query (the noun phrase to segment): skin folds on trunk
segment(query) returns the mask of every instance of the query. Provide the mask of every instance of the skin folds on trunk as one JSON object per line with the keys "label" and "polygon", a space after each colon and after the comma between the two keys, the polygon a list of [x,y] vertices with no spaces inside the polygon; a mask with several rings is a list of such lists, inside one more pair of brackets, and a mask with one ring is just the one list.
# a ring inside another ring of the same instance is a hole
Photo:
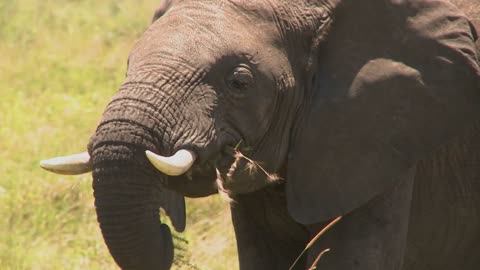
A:
{"label": "skin folds on trunk", "polygon": [[[97,214],[103,236],[111,254],[119,266],[123,269],[169,269],[173,260],[173,245],[170,230],[167,225],[159,223],[159,208],[151,198],[142,198],[142,194],[148,193],[148,191],[134,191],[140,193],[137,195],[130,195],[132,188],[126,185],[125,195],[120,191],[116,194],[112,195],[110,191],[109,185],[94,184],[95,205],[97,209]],[[97,179],[105,180],[97,176]],[[105,195],[105,191],[111,195]]]}
{"label": "skin folds on trunk", "polygon": [[[138,133],[138,128],[124,129],[121,133],[115,132],[110,132],[111,136],[93,137],[89,148],[93,161],[93,183],[96,211],[104,239],[114,259],[122,269],[169,269],[173,259],[173,245],[169,228],[165,225],[160,223],[159,210],[162,190],[158,176],[152,168],[147,167],[148,163],[143,150],[145,146],[128,143],[123,139]],[[121,125],[117,123],[113,125],[105,125],[100,127],[96,134],[101,133],[103,129],[116,130]],[[147,137],[144,144],[148,146]]]}
{"label": "skin folds on trunk", "polygon": [[126,94],[121,93],[109,104],[95,133],[90,140],[88,149],[93,167],[93,185],[96,210],[102,233],[109,250],[117,264],[123,269],[169,269],[173,259],[173,246],[170,231],[167,226],[160,223],[159,208],[162,204],[161,200],[164,189],[162,185],[166,178],[159,173],[150,164],[145,155],[146,150],[158,151],[157,142],[154,138],[155,129],[163,126],[152,117],[150,111],[138,109],[141,105]]}
{"label": "skin folds on trunk", "polygon": [[[104,239],[113,258],[122,269],[169,269],[173,260],[173,246],[169,228],[160,222],[159,210],[162,206],[171,218],[172,223],[177,231],[182,231],[185,226],[185,208],[183,196],[173,190],[182,190],[184,195],[206,196],[216,192],[213,176],[210,180],[202,181],[209,178],[202,175],[202,171],[192,167],[190,172],[200,181],[191,181],[184,175],[168,177],[157,170],[146,157],[146,151],[151,151],[166,156],[173,155],[175,143],[182,144],[173,133],[179,117],[175,118],[173,109],[155,99],[142,97],[143,94],[152,97],[155,91],[161,93],[162,89],[152,87],[139,89],[131,84],[121,88],[107,107],[97,128],[88,145],[88,149],[93,167],[93,184],[96,210]],[[159,111],[173,116],[168,119],[158,117]]]}

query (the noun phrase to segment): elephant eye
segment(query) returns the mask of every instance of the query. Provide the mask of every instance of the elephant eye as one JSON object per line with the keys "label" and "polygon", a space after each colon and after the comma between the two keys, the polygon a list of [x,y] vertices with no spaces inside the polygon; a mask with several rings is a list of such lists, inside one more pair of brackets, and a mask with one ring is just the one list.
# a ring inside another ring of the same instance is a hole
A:
{"label": "elephant eye", "polygon": [[254,78],[252,72],[246,67],[241,66],[234,69],[229,75],[226,80],[226,83],[229,88],[233,90],[245,90],[249,87],[254,83]]}

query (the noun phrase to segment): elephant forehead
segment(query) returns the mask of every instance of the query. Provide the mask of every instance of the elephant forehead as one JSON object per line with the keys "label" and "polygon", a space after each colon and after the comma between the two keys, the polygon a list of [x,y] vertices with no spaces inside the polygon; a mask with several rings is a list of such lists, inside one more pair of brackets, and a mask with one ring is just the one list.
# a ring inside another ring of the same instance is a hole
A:
{"label": "elephant forehead", "polygon": [[264,45],[271,40],[275,31],[274,26],[263,23],[261,26],[252,24],[253,17],[239,9],[228,1],[197,1],[193,2],[185,1],[174,6],[163,16],[150,26],[135,46],[130,55],[130,64],[134,66],[152,63],[160,63],[158,58],[163,58],[170,56],[183,63],[188,63],[193,67],[205,66],[215,62],[226,55],[234,55],[240,53],[253,54],[261,50]]}

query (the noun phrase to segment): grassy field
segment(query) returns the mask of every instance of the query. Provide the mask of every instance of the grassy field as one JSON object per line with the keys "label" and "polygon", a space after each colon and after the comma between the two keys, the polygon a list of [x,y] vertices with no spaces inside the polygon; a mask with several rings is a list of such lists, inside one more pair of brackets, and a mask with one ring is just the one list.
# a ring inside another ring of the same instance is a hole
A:
{"label": "grassy field", "polygon": [[[18,0],[14,1],[0,1],[0,133],[0,188],[0,269],[117,269],[107,250],[99,231],[94,210],[90,175],[68,177],[49,174],[39,168],[38,161],[44,158],[83,151],[107,102],[122,82],[124,76],[128,51],[149,23],[158,0],[131,1],[107,0],[102,1],[86,0]],[[228,206],[217,197],[188,201],[187,233],[178,236],[187,240],[189,244],[178,243],[184,250],[177,257],[175,269],[238,269],[233,232],[231,227]]]}

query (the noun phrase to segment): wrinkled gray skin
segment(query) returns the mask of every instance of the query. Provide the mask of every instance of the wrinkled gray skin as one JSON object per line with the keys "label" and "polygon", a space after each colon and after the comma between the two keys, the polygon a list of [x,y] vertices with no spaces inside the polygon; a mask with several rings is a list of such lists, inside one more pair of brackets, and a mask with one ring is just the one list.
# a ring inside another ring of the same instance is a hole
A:
{"label": "wrinkled gray skin", "polygon": [[[306,244],[327,222],[340,215],[345,216],[297,265],[297,269],[306,269],[320,251],[330,246],[331,250],[319,263],[319,269],[366,269],[370,270],[417,269],[477,269],[480,264],[480,150],[479,129],[475,122],[479,115],[479,74],[471,27],[454,6],[429,0],[411,1],[276,1],[209,1],[173,0],[163,2],[152,23],[130,54],[126,80],[107,107],[100,123],[88,146],[93,162],[93,187],[99,222],[106,243],[114,259],[122,269],[169,269],[173,255],[170,229],[159,222],[159,207],[164,207],[179,231],[185,226],[183,196],[200,197],[228,191],[232,199],[232,218],[236,234],[241,269],[287,269]],[[168,157],[180,149],[191,149],[200,156],[188,174],[169,178],[155,169],[144,156],[145,149]],[[253,167],[247,159],[233,157],[234,146],[247,157],[259,163],[265,171]],[[421,19],[437,9],[443,13],[435,23]],[[445,35],[435,35],[437,28],[420,33],[432,25],[448,26]]]}

